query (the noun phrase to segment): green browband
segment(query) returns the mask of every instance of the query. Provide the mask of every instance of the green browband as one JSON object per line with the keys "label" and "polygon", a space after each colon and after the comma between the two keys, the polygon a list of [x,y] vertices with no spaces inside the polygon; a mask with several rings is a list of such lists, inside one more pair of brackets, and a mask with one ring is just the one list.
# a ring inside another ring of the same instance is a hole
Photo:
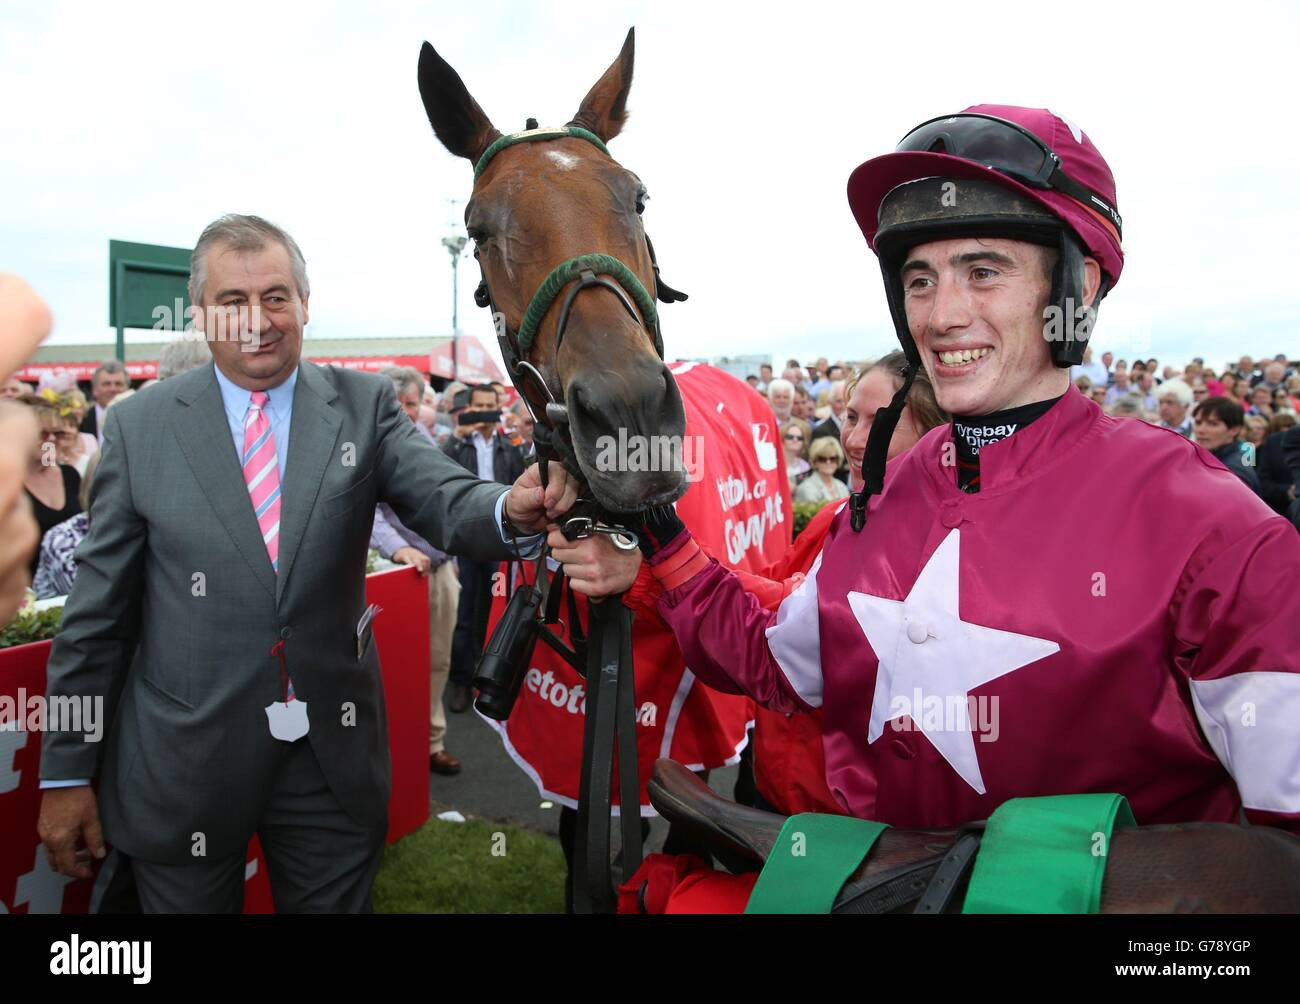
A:
{"label": "green browband", "polygon": [[492,143],[477,162],[474,173],[475,182],[486,169],[491,159],[501,150],[519,143],[570,137],[585,139],[609,156],[609,152],[604,142],[592,132],[580,127],[571,125],[560,128],[543,128],[527,130],[502,136]]}

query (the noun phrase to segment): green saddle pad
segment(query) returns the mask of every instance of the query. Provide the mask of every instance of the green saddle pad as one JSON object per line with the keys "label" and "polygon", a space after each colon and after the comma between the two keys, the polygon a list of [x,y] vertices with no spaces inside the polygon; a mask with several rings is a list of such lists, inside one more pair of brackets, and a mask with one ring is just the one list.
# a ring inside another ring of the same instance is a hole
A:
{"label": "green saddle pad", "polygon": [[988,821],[966,895],[963,914],[991,913],[1074,914],[1097,913],[1113,828],[1137,825],[1125,797],[1117,794],[1078,794],[1008,800],[995,811]]}
{"label": "green saddle pad", "polygon": [[788,817],[749,897],[745,914],[829,914],[842,886],[861,863],[887,824],[828,814],[804,813]]}

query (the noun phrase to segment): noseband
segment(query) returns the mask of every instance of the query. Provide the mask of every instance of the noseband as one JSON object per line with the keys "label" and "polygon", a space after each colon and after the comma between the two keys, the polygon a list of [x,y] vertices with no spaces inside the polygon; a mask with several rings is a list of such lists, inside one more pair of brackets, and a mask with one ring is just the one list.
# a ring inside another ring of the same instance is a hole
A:
{"label": "noseband", "polygon": [[[589,253],[564,260],[547,275],[530,300],[517,331],[511,331],[492,296],[484,274],[474,295],[477,306],[492,308],[499,347],[511,379],[534,418],[540,475],[545,486],[548,460],[554,455],[575,475],[580,475],[568,425],[567,406],[551,392],[543,374],[525,358],[535,343],[542,320],[566,287],[557,322],[555,353],[557,358],[575,298],[585,289],[599,287],[613,292],[631,319],[648,328],[657,355],[663,360],[664,350],[656,303],[634,271],[618,258],[602,253]],[[535,120],[529,119],[526,130],[498,138],[486,150],[475,167],[475,182],[483,174],[492,158],[503,149],[516,144],[573,137],[587,140],[608,156],[608,149],[596,134],[573,124],[562,128],[537,128]],[[665,304],[685,300],[688,296],[662,282],[652,243],[645,237],[655,277],[656,297]],[[544,402],[533,401],[527,388],[533,382],[545,396]]]}

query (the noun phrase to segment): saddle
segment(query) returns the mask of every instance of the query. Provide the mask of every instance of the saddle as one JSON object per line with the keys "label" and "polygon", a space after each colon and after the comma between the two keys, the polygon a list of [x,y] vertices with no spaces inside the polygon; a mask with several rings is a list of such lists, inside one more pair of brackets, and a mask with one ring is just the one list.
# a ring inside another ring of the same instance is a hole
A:
{"label": "saddle", "polygon": [[[835,913],[954,912],[961,907],[961,895],[980,844],[983,821],[958,829],[928,830],[887,829],[844,884],[831,911]],[[765,864],[777,844],[787,817],[737,804],[717,794],[684,766],[665,757],[657,760],[647,788],[651,803],[669,822],[709,845],[733,871],[753,871]]]}
{"label": "saddle", "polygon": [[[1098,905],[1100,913],[1300,913],[1300,838],[1276,828],[1215,823],[1117,827],[1111,838]],[[884,829],[835,897],[832,913],[961,913],[974,862],[986,827],[983,821],[954,829]],[[647,788],[651,803],[672,825],[681,827],[717,851],[732,872],[762,868],[777,846],[786,817],[736,804],[718,795],[682,765],[663,757],[657,761]]]}

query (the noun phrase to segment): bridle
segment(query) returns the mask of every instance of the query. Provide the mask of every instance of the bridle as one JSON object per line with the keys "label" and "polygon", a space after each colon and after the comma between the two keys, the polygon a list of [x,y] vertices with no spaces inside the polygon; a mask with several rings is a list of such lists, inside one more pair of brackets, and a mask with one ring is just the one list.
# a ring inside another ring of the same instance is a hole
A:
{"label": "bridle", "polygon": [[[566,405],[551,390],[542,373],[526,358],[534,345],[542,321],[557,299],[564,293],[557,322],[555,352],[557,359],[574,301],[582,290],[601,287],[613,292],[630,318],[647,328],[658,358],[664,359],[664,348],[655,298],[665,303],[684,301],[688,296],[662,282],[652,242],[647,235],[645,239],[654,274],[656,296],[652,296],[632,269],[616,257],[598,252],[573,257],[554,267],[531,297],[517,330],[510,331],[483,274],[474,295],[476,305],[492,309],[499,344],[509,377],[532,415],[535,425],[534,436],[542,486],[546,488],[548,460],[559,460],[574,476],[581,476],[569,427]],[[524,131],[502,136],[491,144],[476,163],[474,177],[476,182],[498,152],[516,144],[566,138],[582,138],[609,156],[605,143],[591,131],[571,124],[560,128],[538,128],[535,119],[528,120]],[[542,399],[534,397],[540,391]]]}

